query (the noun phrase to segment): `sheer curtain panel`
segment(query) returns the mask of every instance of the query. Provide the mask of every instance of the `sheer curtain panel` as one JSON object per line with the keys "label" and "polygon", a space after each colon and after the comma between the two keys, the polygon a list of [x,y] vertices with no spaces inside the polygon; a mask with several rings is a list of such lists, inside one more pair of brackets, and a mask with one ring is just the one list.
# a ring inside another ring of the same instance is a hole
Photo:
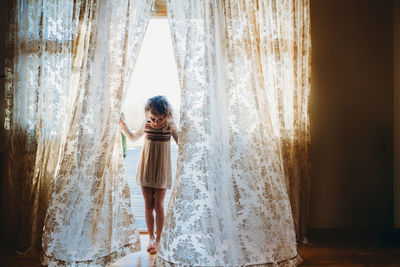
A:
{"label": "sheer curtain panel", "polygon": [[5,174],[2,179],[2,219],[4,227],[4,237],[10,245],[16,245],[18,253],[28,253],[32,248],[39,249],[44,220],[54,180],[54,174],[58,159],[69,86],[68,82],[71,73],[72,51],[72,46],[76,24],[74,3],[70,1],[10,1],[10,21],[6,40],[7,44],[5,102],[5,126],[6,139]]}
{"label": "sheer curtain panel", "polygon": [[53,266],[105,266],[123,255],[140,250],[140,239],[132,211],[129,187],[126,180],[118,122],[127,84],[133,69],[142,40],[150,17],[153,0],[129,0],[95,1],[79,2],[79,15],[78,33],[74,42],[72,69],[69,82],[71,95],[65,121],[65,134],[55,179],[55,183],[46,216],[42,241],[43,247],[43,263]]}
{"label": "sheer curtain panel", "polygon": [[42,0],[38,1],[12,1],[11,18],[7,39],[8,55],[6,63],[6,111],[5,126],[7,138],[6,176],[3,180],[2,217],[11,241],[18,234],[18,251],[26,253],[32,248],[39,248],[42,241],[42,262],[51,266],[104,266],[128,252],[137,251],[140,247],[139,237],[132,211],[128,186],[126,182],[118,123],[120,112],[126,89],[151,13],[152,0],[120,0],[106,1],[84,0],[77,1],[63,0]]}
{"label": "sheer curtain panel", "polygon": [[[291,177],[286,168],[301,168],[302,175],[308,173],[308,162],[285,162],[285,149],[294,149],[290,142],[286,147],[287,135],[296,135],[297,118],[290,120],[297,112],[300,104],[301,119],[307,120],[309,60],[309,34],[306,29],[301,33],[294,30],[293,25],[309,24],[308,1],[261,1],[253,0],[231,1],[197,1],[169,0],[167,5],[180,81],[181,91],[180,137],[177,176],[169,205],[157,264],[167,266],[294,266],[302,261],[296,250],[296,236],[292,210],[298,204],[291,205],[288,193],[293,192],[291,185],[293,179],[309,179],[305,176]],[[301,148],[292,153],[299,153],[302,159],[307,159],[307,150]],[[300,53],[293,46],[299,41],[305,44]],[[281,73],[286,66],[291,67],[288,74]],[[297,74],[301,74],[301,81],[293,80]],[[281,118],[286,110],[290,113]],[[296,53],[285,54],[295,49]]]}
{"label": "sheer curtain panel", "polygon": [[[306,235],[308,230],[310,185],[310,110],[311,66],[311,37],[309,0],[276,0],[274,1],[260,1],[258,16],[260,23],[253,30],[259,33],[260,42],[258,47],[259,55],[252,53],[253,58],[259,57],[260,73],[263,78],[265,99],[268,105],[272,120],[272,125],[275,137],[279,142],[279,147],[286,185],[290,199],[298,243],[308,243]],[[232,29],[237,29],[234,24]]]}

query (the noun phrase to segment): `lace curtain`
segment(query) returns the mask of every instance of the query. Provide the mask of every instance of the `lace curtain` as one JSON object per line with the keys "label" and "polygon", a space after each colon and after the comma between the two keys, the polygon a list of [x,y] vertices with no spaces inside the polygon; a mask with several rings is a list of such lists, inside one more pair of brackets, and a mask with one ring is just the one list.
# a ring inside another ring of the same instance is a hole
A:
{"label": "lace curtain", "polygon": [[63,118],[66,112],[66,102],[68,91],[68,82],[71,71],[72,53],[72,41],[74,37],[74,23],[73,19],[74,7],[72,1],[33,1],[29,4],[25,1],[10,1],[11,5],[9,26],[7,38],[6,78],[5,93],[5,124],[6,142],[5,175],[2,180],[2,220],[5,226],[4,236],[11,244],[16,242],[18,252],[27,253],[31,249],[40,247],[42,229],[54,178],[54,174],[58,159]]}
{"label": "lace curtain", "polygon": [[[241,266],[246,265],[275,266],[289,266],[298,264],[302,259],[297,255],[295,228],[287,188],[308,179],[308,149],[309,39],[309,1],[258,1],[254,0],[230,1],[189,1],[169,0],[168,11],[181,88],[180,140],[177,175],[168,209],[157,264],[167,266],[193,265],[198,266]],[[288,192],[303,192],[302,187]],[[290,172],[291,168],[300,170]],[[295,203],[299,199],[294,195]]]}
{"label": "lace curtain", "polygon": [[[309,0],[291,0],[277,1],[260,1],[259,13],[260,23],[253,27],[254,32],[259,32],[259,55],[252,52],[252,57],[260,66],[258,71],[262,77],[265,93],[265,100],[268,104],[268,109],[271,114],[274,136],[279,142],[279,148],[285,179],[289,194],[298,242],[308,243],[306,236],[308,228],[310,181],[310,116],[309,103],[311,83],[311,37]],[[232,29],[238,26],[233,24]]]}
{"label": "lace curtain", "polygon": [[14,233],[19,232],[18,249],[26,253],[31,247],[39,247],[43,227],[43,263],[53,266],[92,266],[105,265],[126,253],[139,250],[140,242],[131,207],[129,189],[125,179],[121,144],[118,126],[118,121],[127,82],[132,72],[137,54],[149,20],[153,0],[75,1],[64,0],[60,1],[44,0],[30,2],[16,1],[12,10],[8,41],[10,54],[7,61],[6,112],[5,125],[8,143],[7,176],[4,180],[3,203],[9,203],[9,208],[2,209],[8,217],[12,217],[8,228]]}

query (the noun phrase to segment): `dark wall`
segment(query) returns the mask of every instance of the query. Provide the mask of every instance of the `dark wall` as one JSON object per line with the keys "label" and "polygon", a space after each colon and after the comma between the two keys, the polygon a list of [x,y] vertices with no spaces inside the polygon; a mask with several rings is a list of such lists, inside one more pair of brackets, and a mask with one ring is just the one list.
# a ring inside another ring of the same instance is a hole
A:
{"label": "dark wall", "polygon": [[337,0],[333,1],[311,0],[312,48],[311,129],[312,156],[311,179],[311,228],[353,227],[366,228],[391,228],[393,220],[393,50],[393,0]]}
{"label": "dark wall", "polygon": [[396,228],[400,228],[400,0],[394,0],[393,16],[393,34],[394,70],[394,102],[394,153],[394,201],[395,205],[394,212],[395,221],[394,219],[394,225]]}

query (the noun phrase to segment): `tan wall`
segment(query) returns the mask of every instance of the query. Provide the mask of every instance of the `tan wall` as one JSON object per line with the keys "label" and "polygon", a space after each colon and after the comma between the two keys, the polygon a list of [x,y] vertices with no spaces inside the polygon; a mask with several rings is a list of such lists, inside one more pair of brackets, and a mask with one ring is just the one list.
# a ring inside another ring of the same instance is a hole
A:
{"label": "tan wall", "polygon": [[353,227],[368,228],[373,227],[392,228],[393,216],[393,72],[392,0],[337,0],[333,1],[311,0],[312,48],[311,136],[312,147],[311,190],[311,228]]}

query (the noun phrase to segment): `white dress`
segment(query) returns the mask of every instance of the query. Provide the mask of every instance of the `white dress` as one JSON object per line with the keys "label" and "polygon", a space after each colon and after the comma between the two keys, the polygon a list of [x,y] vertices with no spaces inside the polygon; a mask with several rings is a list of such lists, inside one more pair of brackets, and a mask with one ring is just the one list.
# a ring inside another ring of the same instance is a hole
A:
{"label": "white dress", "polygon": [[174,123],[166,123],[158,128],[153,127],[150,121],[146,121],[136,132],[132,133],[127,127],[125,123],[121,124],[121,130],[130,140],[134,140],[145,134],[145,138],[137,168],[136,179],[137,185],[146,187],[150,187],[160,189],[170,189],[172,185],[171,156],[170,155],[170,140],[171,134],[177,143],[178,138],[177,129]]}

